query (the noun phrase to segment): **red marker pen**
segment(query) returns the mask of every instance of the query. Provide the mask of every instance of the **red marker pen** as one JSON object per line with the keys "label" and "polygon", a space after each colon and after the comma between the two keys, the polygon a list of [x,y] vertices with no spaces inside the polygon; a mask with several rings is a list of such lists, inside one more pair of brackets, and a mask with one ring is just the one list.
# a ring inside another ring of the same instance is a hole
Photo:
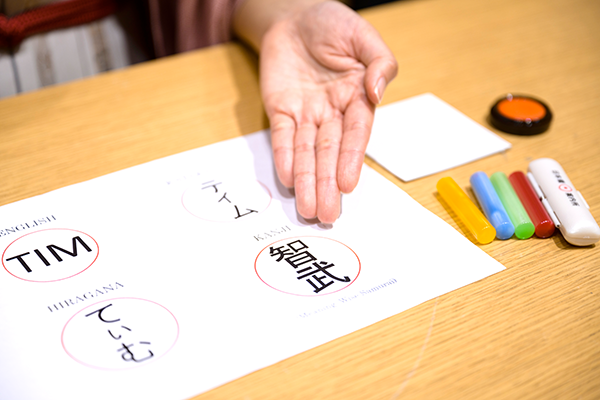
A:
{"label": "red marker pen", "polygon": [[546,238],[551,237],[555,230],[555,226],[551,218],[546,211],[533,188],[524,173],[520,171],[516,171],[509,176],[509,180],[528,214],[535,227],[535,235],[541,238]]}

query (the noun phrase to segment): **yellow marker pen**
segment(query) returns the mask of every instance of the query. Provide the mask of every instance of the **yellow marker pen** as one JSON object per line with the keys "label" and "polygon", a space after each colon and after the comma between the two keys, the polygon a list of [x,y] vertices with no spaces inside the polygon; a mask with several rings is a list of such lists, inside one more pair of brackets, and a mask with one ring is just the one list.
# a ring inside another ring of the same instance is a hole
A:
{"label": "yellow marker pen", "polygon": [[444,200],[452,209],[466,226],[480,244],[486,244],[492,242],[496,235],[495,229],[476,206],[469,198],[466,194],[456,183],[451,177],[446,177],[439,180],[436,186],[438,192]]}

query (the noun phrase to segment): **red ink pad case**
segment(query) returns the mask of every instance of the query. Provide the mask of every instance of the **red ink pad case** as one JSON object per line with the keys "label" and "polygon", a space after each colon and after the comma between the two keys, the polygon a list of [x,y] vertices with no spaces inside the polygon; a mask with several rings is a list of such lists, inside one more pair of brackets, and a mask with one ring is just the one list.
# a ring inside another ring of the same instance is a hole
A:
{"label": "red ink pad case", "polygon": [[491,109],[490,116],[491,123],[497,128],[505,132],[520,135],[533,135],[541,133],[547,130],[552,119],[552,113],[546,104],[539,100],[528,96],[508,94],[496,102]]}

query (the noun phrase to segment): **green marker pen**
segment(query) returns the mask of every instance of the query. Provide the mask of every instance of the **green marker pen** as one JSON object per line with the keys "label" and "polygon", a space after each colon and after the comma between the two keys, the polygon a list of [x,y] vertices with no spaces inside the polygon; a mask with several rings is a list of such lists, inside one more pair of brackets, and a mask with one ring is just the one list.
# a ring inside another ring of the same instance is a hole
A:
{"label": "green marker pen", "polygon": [[533,235],[535,228],[507,177],[503,172],[495,172],[490,178],[492,184],[508,214],[511,221],[515,228],[515,236],[520,239],[525,239],[529,238]]}

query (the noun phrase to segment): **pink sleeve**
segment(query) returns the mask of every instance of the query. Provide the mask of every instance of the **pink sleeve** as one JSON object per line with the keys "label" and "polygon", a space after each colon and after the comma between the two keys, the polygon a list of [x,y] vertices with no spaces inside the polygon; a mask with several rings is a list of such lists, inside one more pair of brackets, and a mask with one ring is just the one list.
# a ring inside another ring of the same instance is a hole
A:
{"label": "pink sleeve", "polygon": [[150,23],[153,44],[156,56],[159,57],[191,50],[228,41],[232,36],[232,22],[235,9],[245,0],[148,0]]}

